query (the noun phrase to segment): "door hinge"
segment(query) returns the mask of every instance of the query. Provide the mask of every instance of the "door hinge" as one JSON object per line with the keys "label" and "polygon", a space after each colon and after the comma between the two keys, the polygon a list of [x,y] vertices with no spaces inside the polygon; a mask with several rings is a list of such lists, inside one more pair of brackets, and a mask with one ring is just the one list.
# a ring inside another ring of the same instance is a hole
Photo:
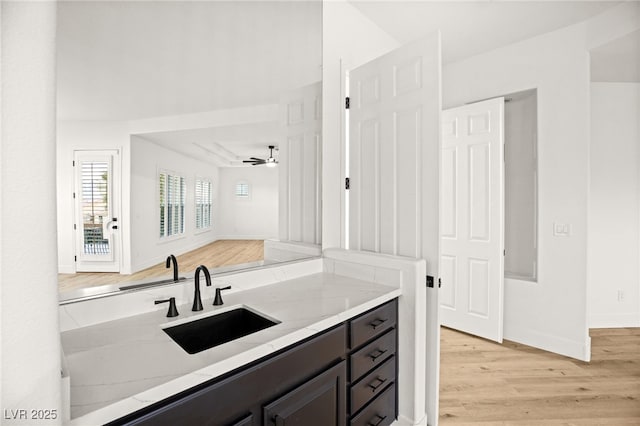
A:
{"label": "door hinge", "polygon": [[442,283],[441,282],[441,278],[438,278],[438,288],[441,288]]}
{"label": "door hinge", "polygon": [[77,256],[74,256],[74,262],[77,262]]}
{"label": "door hinge", "polygon": [[77,225],[75,224],[73,224],[73,229],[76,230],[77,230]]}
{"label": "door hinge", "polygon": [[507,249],[503,250],[503,256],[506,256],[506,250]]}
{"label": "door hinge", "polygon": [[75,160],[72,161],[72,166],[75,167]]}
{"label": "door hinge", "polygon": [[73,195],[73,199],[77,198],[76,197],[75,191],[72,195]]}
{"label": "door hinge", "polygon": [[345,109],[350,109],[350,97],[346,97],[345,100]]}
{"label": "door hinge", "polygon": [[432,276],[427,275],[426,278],[426,284],[427,288],[434,288],[434,277]]}
{"label": "door hinge", "polygon": [[350,179],[351,178],[347,177],[345,179],[345,189],[348,190],[350,189]]}

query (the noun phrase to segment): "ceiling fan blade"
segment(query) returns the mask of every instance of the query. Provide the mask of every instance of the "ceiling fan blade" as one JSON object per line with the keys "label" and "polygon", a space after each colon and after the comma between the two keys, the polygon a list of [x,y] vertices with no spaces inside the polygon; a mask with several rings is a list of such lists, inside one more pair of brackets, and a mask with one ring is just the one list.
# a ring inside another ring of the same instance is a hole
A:
{"label": "ceiling fan blade", "polygon": [[265,161],[265,160],[258,158],[254,157],[250,157],[251,160],[264,161]]}

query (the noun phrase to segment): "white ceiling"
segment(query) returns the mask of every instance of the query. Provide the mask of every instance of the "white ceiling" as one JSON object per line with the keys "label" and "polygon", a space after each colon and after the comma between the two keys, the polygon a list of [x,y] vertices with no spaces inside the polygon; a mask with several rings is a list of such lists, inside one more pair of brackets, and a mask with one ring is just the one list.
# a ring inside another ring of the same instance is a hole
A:
{"label": "white ceiling", "polygon": [[[269,155],[268,145],[278,145],[278,127],[277,122],[264,122],[259,123],[198,129],[184,130],[169,132],[147,133],[139,136],[154,143],[200,161],[206,161],[221,167],[230,166],[242,166],[242,161],[252,157],[266,159]],[[273,157],[278,158],[277,151]]]}
{"label": "white ceiling", "polygon": [[59,1],[58,6],[57,57],[58,61],[58,113],[60,119],[83,120],[126,120],[192,113],[237,107],[276,103],[280,92],[321,80],[321,54],[322,29],[321,3],[317,1],[66,1]]}
{"label": "white ceiling", "polygon": [[480,1],[371,1],[349,0],[359,11],[401,43],[406,43],[439,30],[441,31],[443,64],[449,63],[573,24],[583,21],[621,3],[617,1],[488,1],[484,0]]}
{"label": "white ceiling", "polygon": [[[145,1],[139,2],[119,1],[97,2],[59,1],[58,6],[58,111],[60,119],[83,120],[129,120],[276,103],[280,93],[321,80],[322,4],[313,0],[288,1]],[[363,14],[402,44],[441,29],[443,63],[455,61],[585,20],[620,2],[614,1],[364,1],[348,0]],[[241,127],[235,126],[143,135],[149,140],[200,159],[205,157],[215,164],[233,165],[240,158],[268,156],[267,145],[274,143],[277,130],[275,123],[257,123]],[[592,53],[604,64],[638,46],[634,40],[622,40],[620,45],[606,46]]]}

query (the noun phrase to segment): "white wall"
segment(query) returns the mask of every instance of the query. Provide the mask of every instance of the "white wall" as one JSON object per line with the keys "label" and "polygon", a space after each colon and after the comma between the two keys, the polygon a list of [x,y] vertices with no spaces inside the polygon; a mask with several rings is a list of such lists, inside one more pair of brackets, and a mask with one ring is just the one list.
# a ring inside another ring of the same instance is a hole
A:
{"label": "white wall", "polygon": [[[218,168],[207,163],[190,158],[155,144],[138,136],[131,136],[131,197],[129,201],[131,208],[131,264],[133,273],[164,261],[169,254],[179,255],[215,241],[216,230],[218,226],[217,199],[219,180]],[[186,181],[185,220],[185,233],[180,238],[159,239],[158,174],[161,169],[184,177]],[[195,178],[207,178],[213,183],[213,202],[212,227],[205,230],[195,230]]]}
{"label": "white wall", "polygon": [[589,248],[588,252],[589,272],[588,282],[589,300],[589,327],[640,327],[640,133],[640,83],[591,83],[591,139],[589,223]]}
{"label": "white wall", "polygon": [[[590,359],[590,341],[587,320],[587,227],[589,187],[590,91],[588,50],[637,29],[640,25],[640,8],[637,3],[625,3],[591,20],[445,66],[443,73],[443,93],[445,107],[529,89],[538,88],[538,169],[539,173],[538,242],[538,283],[505,279],[505,338],[584,360]],[[570,225],[570,237],[561,237],[552,235],[555,223]]]}
{"label": "white wall", "polygon": [[[218,220],[215,221],[217,225],[216,233],[218,239],[270,239],[278,237],[278,167],[252,166],[244,167],[220,168],[219,179],[219,193],[217,209]],[[250,196],[245,199],[235,198],[235,186],[240,180],[249,183]]]}
{"label": "white wall", "polygon": [[[55,53],[56,2],[2,2],[0,6],[1,50],[0,66],[1,84],[1,109],[0,179],[2,186],[0,198],[0,313],[1,375],[0,402],[3,425],[61,424],[61,370],[57,291],[55,168]],[[31,409],[56,410],[57,420],[33,420]],[[24,416],[12,417],[24,409]]]}
{"label": "white wall", "polygon": [[[505,279],[504,338],[581,359],[588,359],[590,350],[586,321],[586,266],[589,116],[589,59],[586,47],[586,30],[584,25],[576,25],[445,66],[443,72],[443,95],[445,108],[478,100],[535,88],[538,92],[539,218],[539,266],[537,283]],[[555,222],[571,225],[571,237],[554,237],[552,230]]]}

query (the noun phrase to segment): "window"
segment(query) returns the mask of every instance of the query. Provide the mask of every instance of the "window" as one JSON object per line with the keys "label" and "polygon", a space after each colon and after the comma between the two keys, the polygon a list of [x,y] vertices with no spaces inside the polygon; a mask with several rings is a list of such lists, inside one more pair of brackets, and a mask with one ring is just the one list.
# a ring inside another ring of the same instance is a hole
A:
{"label": "window", "polygon": [[205,179],[198,179],[197,177],[195,187],[195,199],[196,221],[196,229],[205,229],[211,227],[212,192],[212,185],[210,181]]}
{"label": "window", "polygon": [[236,184],[236,188],[235,192],[236,198],[248,198],[249,196],[249,184],[245,182],[239,182]]}
{"label": "window", "polygon": [[186,186],[184,177],[172,174],[168,172],[159,172],[159,203],[160,213],[159,230],[160,238],[168,237],[183,234],[185,230],[184,211],[185,213],[185,198]]}

